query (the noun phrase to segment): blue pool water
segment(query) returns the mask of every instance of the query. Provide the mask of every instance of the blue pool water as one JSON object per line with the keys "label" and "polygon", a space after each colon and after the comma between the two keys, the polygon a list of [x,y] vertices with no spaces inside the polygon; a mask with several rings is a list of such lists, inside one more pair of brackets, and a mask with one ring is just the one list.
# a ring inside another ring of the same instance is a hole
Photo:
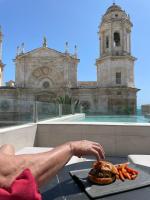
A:
{"label": "blue pool water", "polygon": [[150,119],[143,116],[134,116],[118,115],[102,115],[100,116],[87,116],[83,119],[76,120],[76,121],[85,122],[118,122],[133,123],[150,123]]}

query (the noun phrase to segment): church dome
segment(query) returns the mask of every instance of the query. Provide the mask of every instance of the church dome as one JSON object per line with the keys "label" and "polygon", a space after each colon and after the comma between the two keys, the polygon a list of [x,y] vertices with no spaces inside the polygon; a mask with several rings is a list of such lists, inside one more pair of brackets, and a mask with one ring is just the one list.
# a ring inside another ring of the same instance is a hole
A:
{"label": "church dome", "polygon": [[113,5],[112,5],[108,8],[106,12],[103,16],[102,18],[101,25],[106,22],[107,23],[109,22],[121,20],[121,21],[124,20],[128,22],[132,27],[132,23],[131,23],[129,15],[128,16],[124,10],[122,10],[122,9],[118,4],[117,6],[114,2]]}
{"label": "church dome", "polygon": [[106,12],[106,14],[110,13],[111,12],[122,11],[123,12],[120,6],[119,6],[114,3],[113,4],[113,5],[108,8]]}

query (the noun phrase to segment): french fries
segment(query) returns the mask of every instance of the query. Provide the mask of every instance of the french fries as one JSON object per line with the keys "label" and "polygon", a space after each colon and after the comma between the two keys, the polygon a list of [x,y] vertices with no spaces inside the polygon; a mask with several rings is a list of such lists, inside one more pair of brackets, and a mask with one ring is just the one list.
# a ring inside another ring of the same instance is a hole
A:
{"label": "french fries", "polygon": [[129,167],[128,166],[129,163],[125,163],[121,164],[115,165],[116,169],[117,169],[118,173],[116,176],[116,178],[122,180],[120,181],[125,181],[125,179],[132,180],[136,179],[137,175],[138,177],[139,172]]}

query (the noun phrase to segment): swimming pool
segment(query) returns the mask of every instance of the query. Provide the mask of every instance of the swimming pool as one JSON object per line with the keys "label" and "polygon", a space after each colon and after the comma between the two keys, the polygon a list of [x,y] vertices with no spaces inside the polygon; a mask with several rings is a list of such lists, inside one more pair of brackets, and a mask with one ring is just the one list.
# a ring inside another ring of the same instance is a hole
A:
{"label": "swimming pool", "polygon": [[95,116],[85,116],[85,118],[77,119],[70,120],[75,122],[79,121],[77,122],[118,122],[133,123],[150,123],[150,119],[145,117],[141,115],[137,116],[139,115],[135,116],[137,115],[132,116],[124,115],[99,115]]}

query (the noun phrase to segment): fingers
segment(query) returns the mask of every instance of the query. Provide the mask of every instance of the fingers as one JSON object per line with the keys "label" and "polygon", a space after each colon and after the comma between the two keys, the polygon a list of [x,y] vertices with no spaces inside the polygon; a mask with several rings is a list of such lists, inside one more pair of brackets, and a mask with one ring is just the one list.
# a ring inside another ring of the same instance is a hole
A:
{"label": "fingers", "polygon": [[93,146],[94,150],[96,150],[98,152],[99,156],[101,159],[105,159],[105,153],[102,147],[100,146]]}
{"label": "fingers", "polygon": [[105,159],[105,152],[102,145],[96,142],[93,142],[93,147],[94,145],[95,150],[97,150],[100,155],[101,158],[104,159]]}
{"label": "fingers", "polygon": [[95,155],[97,159],[97,160],[104,159],[105,159],[105,153],[103,148],[102,145],[101,145],[98,143],[86,140],[81,140],[83,141],[76,141],[71,143],[72,148],[70,149],[74,149],[72,151],[74,155],[80,157],[84,155]]}
{"label": "fingers", "polygon": [[102,159],[101,158],[99,152],[93,148],[91,153],[96,156],[96,157],[98,161]]}
{"label": "fingers", "polygon": [[104,149],[102,145],[100,145],[100,147],[102,154],[104,160],[105,158],[105,153]]}

